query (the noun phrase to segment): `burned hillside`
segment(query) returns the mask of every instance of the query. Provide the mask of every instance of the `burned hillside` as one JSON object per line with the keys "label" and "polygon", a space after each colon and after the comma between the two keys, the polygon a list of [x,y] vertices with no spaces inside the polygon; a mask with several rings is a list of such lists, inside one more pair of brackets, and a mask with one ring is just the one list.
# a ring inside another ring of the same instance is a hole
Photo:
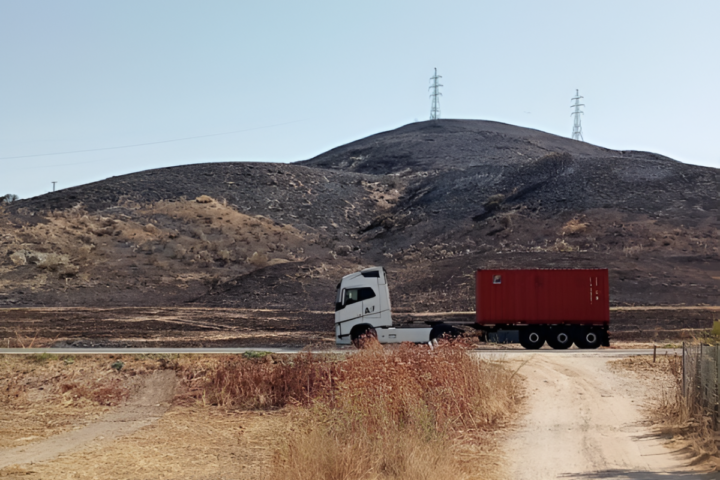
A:
{"label": "burned hillside", "polygon": [[720,171],[686,164],[648,152],[614,151],[529,129],[485,121],[443,120],[412,124],[342,146],[307,161],[290,164],[234,163],[202,164],[150,170],[64,190],[12,203],[0,216],[0,305],[215,305],[261,308],[330,309],[338,277],[362,266],[384,264],[392,275],[394,305],[400,311],[453,311],[473,309],[472,271],[485,267],[524,268],[586,267],[610,268],[613,304],[715,304],[720,293]]}

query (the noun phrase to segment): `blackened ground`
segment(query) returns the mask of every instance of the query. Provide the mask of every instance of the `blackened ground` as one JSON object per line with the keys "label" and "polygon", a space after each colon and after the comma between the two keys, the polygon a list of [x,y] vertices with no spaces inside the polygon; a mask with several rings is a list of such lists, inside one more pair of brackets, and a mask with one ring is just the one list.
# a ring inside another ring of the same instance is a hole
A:
{"label": "blackened ground", "polygon": [[[272,348],[279,347],[324,349],[334,347],[334,311],[262,310],[227,308],[195,308],[49,308],[11,309],[3,310],[3,320],[0,324],[0,347],[26,348],[31,347],[222,347]],[[647,342],[659,342],[688,340],[711,327],[714,319],[720,318],[720,308],[699,307],[691,309],[663,308],[650,309],[616,308],[611,311],[611,331],[614,339]],[[424,325],[426,321],[451,320],[471,323],[475,317],[471,312],[430,316],[408,313],[399,313],[394,316],[398,324]]]}
{"label": "blackened ground", "polygon": [[104,309],[82,308],[5,309],[0,327],[0,347],[118,347],[292,347],[297,348],[334,346],[334,329],[332,313],[283,310],[253,310],[210,308],[114,308]]}

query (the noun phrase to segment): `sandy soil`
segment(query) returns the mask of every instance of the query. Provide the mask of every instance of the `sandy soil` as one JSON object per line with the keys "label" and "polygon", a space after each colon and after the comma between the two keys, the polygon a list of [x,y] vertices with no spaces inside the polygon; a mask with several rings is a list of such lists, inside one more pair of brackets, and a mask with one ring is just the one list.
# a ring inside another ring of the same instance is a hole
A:
{"label": "sandy soil", "polygon": [[517,430],[510,435],[505,448],[510,459],[508,477],[513,479],[598,478],[649,480],[663,478],[703,479],[720,478],[720,474],[708,474],[688,467],[689,458],[668,448],[665,441],[654,433],[646,423],[643,408],[648,399],[646,386],[631,377],[614,373],[609,366],[613,358],[592,356],[534,355],[519,371],[525,376],[528,394],[526,415],[518,422]]}
{"label": "sandy soil", "polygon": [[8,467],[0,470],[0,478],[21,478],[25,480],[64,479],[72,480],[119,479],[215,480],[226,479],[258,479],[263,477],[274,454],[288,430],[288,415],[285,410],[270,412],[226,412],[219,409],[196,406],[173,406],[157,422],[111,442],[98,439],[89,443],[83,448],[44,462]]}
{"label": "sandy soil", "polygon": [[47,461],[65,453],[78,449],[95,440],[111,440],[131,433],[154,422],[162,416],[168,408],[173,397],[175,382],[175,372],[169,371],[155,371],[146,377],[135,395],[128,400],[125,405],[106,415],[98,421],[79,429],[70,431],[30,445],[0,450],[0,469],[10,466]]}

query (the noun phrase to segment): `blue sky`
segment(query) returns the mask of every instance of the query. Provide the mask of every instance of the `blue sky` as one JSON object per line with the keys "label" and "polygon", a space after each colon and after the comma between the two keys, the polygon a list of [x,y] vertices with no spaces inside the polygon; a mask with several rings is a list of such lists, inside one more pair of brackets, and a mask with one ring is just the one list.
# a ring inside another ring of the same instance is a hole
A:
{"label": "blue sky", "polygon": [[[0,193],[15,193],[24,198],[48,192],[54,180],[63,188],[149,168],[213,161],[259,161],[288,162],[309,158],[341,144],[429,117],[428,80],[435,66],[443,77],[442,117],[496,120],[570,137],[572,129],[570,101],[577,87],[585,98],[584,140],[610,148],[654,151],[684,162],[720,168],[720,148],[716,139],[720,102],[718,48],[720,44],[720,1],[452,1],[274,2],[146,0],[121,2],[0,0]],[[236,133],[128,148],[32,157],[26,156],[157,142],[226,132]]]}

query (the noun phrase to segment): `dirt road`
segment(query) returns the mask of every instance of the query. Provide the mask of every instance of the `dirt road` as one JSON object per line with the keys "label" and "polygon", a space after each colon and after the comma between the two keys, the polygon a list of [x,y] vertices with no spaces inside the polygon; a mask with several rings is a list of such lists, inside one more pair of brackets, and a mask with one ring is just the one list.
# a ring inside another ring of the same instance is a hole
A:
{"label": "dirt road", "polygon": [[535,355],[529,359],[517,358],[512,362],[528,362],[519,370],[527,379],[528,402],[526,415],[519,422],[518,430],[512,433],[506,449],[510,463],[510,477],[514,480],[554,479],[558,478],[577,479],[601,478],[616,479],[653,480],[663,478],[681,478],[687,480],[720,478],[720,474],[706,474],[688,467],[689,459],[678,452],[672,452],[644,423],[642,408],[647,400],[645,387],[632,379],[613,372],[607,367],[612,358],[596,356],[560,355]]}

